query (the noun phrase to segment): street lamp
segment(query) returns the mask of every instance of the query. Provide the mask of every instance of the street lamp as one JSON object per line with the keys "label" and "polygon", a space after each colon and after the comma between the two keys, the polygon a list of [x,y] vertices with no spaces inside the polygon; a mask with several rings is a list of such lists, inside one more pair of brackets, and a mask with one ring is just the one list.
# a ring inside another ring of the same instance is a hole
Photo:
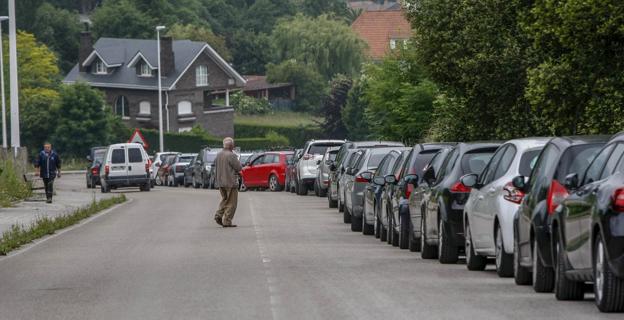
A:
{"label": "street lamp", "polygon": [[2,22],[7,20],[10,18],[7,16],[0,16],[0,94],[1,98],[2,120],[2,138],[3,136],[2,144],[3,150],[8,148],[7,136],[6,115],[5,93],[4,82],[3,57],[3,53],[2,32]]}
{"label": "street lamp", "polygon": [[162,107],[162,94],[161,71],[161,59],[160,54],[161,56],[160,43],[160,31],[165,29],[165,26],[156,26],[157,38],[157,48],[158,70],[158,103],[159,109],[158,107],[159,119],[159,138],[160,152],[164,152],[164,143],[163,130]]}
{"label": "street lamp", "polygon": [[16,29],[15,0],[8,0],[9,24],[9,51],[10,83],[11,129],[11,144],[15,149],[16,153],[20,145],[19,105],[18,84],[18,74],[16,42]]}

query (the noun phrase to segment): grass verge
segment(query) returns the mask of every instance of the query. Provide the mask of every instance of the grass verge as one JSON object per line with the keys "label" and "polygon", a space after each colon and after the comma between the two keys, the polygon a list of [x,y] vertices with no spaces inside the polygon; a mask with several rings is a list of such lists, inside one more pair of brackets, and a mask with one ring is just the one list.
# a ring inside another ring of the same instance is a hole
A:
{"label": "grass verge", "polygon": [[0,164],[0,207],[10,207],[14,202],[22,200],[30,196],[32,193],[29,183],[26,183],[19,175],[12,161],[6,161]]}
{"label": "grass verge", "polygon": [[275,112],[263,115],[244,115],[237,113],[234,118],[235,124],[254,125],[275,125],[289,127],[316,126],[324,120],[320,117],[314,116],[309,114],[296,112]]}
{"label": "grass verge", "polygon": [[0,255],[6,255],[11,251],[42,237],[53,234],[58,230],[71,226],[101,211],[109,208],[117,204],[125,202],[127,199],[124,194],[92,203],[89,206],[79,209],[72,213],[52,218],[43,216],[39,218],[28,227],[21,225],[13,225],[11,229],[3,233],[0,239]]}

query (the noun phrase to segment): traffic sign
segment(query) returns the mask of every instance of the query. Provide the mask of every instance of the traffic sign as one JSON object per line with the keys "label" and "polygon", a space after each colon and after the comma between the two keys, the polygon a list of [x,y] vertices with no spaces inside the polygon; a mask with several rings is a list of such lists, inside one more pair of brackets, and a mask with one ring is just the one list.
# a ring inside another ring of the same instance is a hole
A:
{"label": "traffic sign", "polygon": [[142,145],[146,151],[149,147],[149,145],[147,141],[142,134],[138,128],[135,128],[135,130],[131,137],[128,141],[128,143],[138,143]]}

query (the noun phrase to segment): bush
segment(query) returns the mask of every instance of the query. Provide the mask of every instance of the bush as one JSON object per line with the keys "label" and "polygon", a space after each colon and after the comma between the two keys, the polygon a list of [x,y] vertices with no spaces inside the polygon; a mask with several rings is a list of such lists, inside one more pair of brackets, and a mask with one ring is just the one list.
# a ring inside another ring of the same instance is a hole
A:
{"label": "bush", "polygon": [[324,133],[319,127],[311,125],[294,127],[283,125],[264,125],[242,124],[235,124],[235,128],[236,136],[241,137],[252,137],[265,136],[271,132],[287,137],[291,146],[295,147],[302,146],[310,139],[316,139],[324,137]]}
{"label": "bush", "polygon": [[263,98],[261,99],[257,99],[246,95],[241,92],[237,92],[231,96],[231,104],[236,111],[241,114],[248,115],[265,114],[271,111],[272,107],[268,100]]}
{"label": "bush", "polygon": [[0,164],[0,207],[8,207],[14,202],[24,199],[30,196],[32,192],[29,184],[24,181],[21,177],[19,177],[13,165],[12,161],[8,160]]}

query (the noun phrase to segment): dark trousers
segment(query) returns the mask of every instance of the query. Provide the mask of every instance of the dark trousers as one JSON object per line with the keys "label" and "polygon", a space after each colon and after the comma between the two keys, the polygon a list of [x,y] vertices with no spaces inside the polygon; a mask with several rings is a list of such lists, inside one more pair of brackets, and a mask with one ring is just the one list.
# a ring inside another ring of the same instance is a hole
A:
{"label": "dark trousers", "polygon": [[53,190],[54,178],[42,178],[44,183],[46,195],[47,200],[48,199],[52,199],[53,194]]}

